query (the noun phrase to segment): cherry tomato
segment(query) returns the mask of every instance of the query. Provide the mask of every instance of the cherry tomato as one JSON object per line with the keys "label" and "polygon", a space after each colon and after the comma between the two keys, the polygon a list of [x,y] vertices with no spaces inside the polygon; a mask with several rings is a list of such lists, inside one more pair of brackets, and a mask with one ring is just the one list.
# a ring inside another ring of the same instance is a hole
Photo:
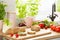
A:
{"label": "cherry tomato", "polygon": [[55,31],[56,27],[54,24],[52,27],[51,25],[51,30]]}
{"label": "cherry tomato", "polygon": [[56,27],[55,31],[58,32],[60,32],[60,27]]}
{"label": "cherry tomato", "polygon": [[10,39],[5,39],[8,40]]}
{"label": "cherry tomato", "polygon": [[19,34],[14,35],[16,36],[17,39],[19,36]]}
{"label": "cherry tomato", "polygon": [[45,24],[43,23],[41,23],[39,24],[40,28],[44,28],[45,26]]}
{"label": "cherry tomato", "polygon": [[48,26],[45,26],[45,29],[48,29]]}
{"label": "cherry tomato", "polygon": [[14,34],[10,34],[10,35],[12,38]]}
{"label": "cherry tomato", "polygon": [[59,28],[60,30],[60,26],[56,26]]}
{"label": "cherry tomato", "polygon": [[60,26],[57,26],[55,30],[56,32],[60,32]]}

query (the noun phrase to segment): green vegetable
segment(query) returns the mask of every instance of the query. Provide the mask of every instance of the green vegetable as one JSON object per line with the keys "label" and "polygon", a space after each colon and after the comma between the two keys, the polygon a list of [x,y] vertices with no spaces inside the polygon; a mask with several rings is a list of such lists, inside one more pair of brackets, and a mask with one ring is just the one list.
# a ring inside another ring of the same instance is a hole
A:
{"label": "green vegetable", "polygon": [[2,3],[4,2],[0,2],[0,20],[3,20],[5,16],[6,13],[5,10],[6,5],[4,4]]}
{"label": "green vegetable", "polygon": [[44,24],[47,26],[51,25],[49,24],[51,23],[47,20],[44,20]]}
{"label": "green vegetable", "polygon": [[12,24],[10,22],[7,18],[4,18],[3,22],[4,20],[4,24],[8,25],[7,26]]}
{"label": "green vegetable", "polygon": [[32,26],[33,25],[37,25],[41,22],[33,22]]}
{"label": "green vegetable", "polygon": [[48,21],[49,20],[45,20],[42,22],[46,25],[44,26],[48,26],[49,28],[50,24],[56,25],[56,22]]}

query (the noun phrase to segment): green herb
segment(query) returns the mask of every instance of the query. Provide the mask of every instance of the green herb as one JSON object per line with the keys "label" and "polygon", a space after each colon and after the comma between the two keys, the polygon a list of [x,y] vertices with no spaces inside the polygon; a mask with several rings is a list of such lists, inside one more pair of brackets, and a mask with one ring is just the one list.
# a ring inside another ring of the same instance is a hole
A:
{"label": "green herb", "polygon": [[49,28],[50,24],[57,25],[57,23],[56,22],[48,21],[49,20],[45,20],[42,22],[46,25],[44,26],[48,26]]}
{"label": "green herb", "polygon": [[10,21],[6,18],[4,18],[4,24],[8,25],[6,26],[11,25]]}
{"label": "green herb", "polygon": [[45,20],[43,21],[46,26],[49,26],[50,24],[51,23],[47,20]]}
{"label": "green herb", "polygon": [[0,20],[3,20],[5,16],[6,13],[5,10],[6,5],[2,2],[0,2]]}
{"label": "green herb", "polygon": [[41,22],[33,22],[32,26],[33,25],[37,25]]}

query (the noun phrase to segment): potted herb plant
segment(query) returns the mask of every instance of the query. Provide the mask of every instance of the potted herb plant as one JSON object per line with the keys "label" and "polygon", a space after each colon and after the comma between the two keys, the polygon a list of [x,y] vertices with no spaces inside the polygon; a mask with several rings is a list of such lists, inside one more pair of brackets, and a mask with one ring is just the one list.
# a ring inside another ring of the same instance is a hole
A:
{"label": "potted herb plant", "polygon": [[0,2],[0,33],[2,30],[3,24],[3,20],[4,18],[6,13],[5,10],[6,5],[2,2]]}

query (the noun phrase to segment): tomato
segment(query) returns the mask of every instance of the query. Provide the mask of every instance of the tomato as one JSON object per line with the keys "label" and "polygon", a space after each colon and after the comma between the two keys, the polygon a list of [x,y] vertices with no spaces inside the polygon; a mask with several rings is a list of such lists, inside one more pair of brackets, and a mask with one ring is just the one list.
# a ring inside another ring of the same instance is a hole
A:
{"label": "tomato", "polygon": [[56,26],[59,28],[60,30],[60,26]]}
{"label": "tomato", "polygon": [[55,31],[58,32],[60,32],[60,27],[56,27]]}
{"label": "tomato", "polygon": [[48,29],[48,26],[45,26],[45,29]]}
{"label": "tomato", "polygon": [[17,39],[19,36],[19,34],[14,35],[16,36]]}
{"label": "tomato", "polygon": [[12,38],[14,34],[10,34],[10,35]]}
{"label": "tomato", "polygon": [[55,31],[56,27],[54,24],[52,27],[51,25],[51,30]]}
{"label": "tomato", "polygon": [[10,39],[5,39],[8,40]]}
{"label": "tomato", "polygon": [[57,26],[55,30],[56,32],[60,32],[60,26]]}
{"label": "tomato", "polygon": [[52,28],[50,29],[56,32],[60,32],[60,26],[57,26],[54,25],[50,26]]}
{"label": "tomato", "polygon": [[43,23],[41,23],[39,24],[40,28],[44,28],[45,26],[45,24]]}

